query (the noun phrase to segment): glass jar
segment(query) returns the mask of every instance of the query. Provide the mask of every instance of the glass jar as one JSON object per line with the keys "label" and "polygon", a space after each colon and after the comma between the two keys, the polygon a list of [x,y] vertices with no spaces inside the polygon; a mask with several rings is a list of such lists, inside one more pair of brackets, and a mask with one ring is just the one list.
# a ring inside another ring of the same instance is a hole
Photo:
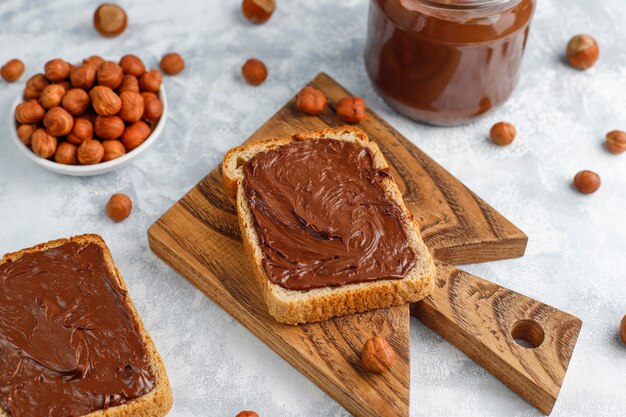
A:
{"label": "glass jar", "polygon": [[399,112],[418,121],[436,125],[456,125],[466,123],[505,102],[515,88],[532,17],[536,6],[536,0],[371,0],[365,56],[366,67],[370,78],[380,95]]}

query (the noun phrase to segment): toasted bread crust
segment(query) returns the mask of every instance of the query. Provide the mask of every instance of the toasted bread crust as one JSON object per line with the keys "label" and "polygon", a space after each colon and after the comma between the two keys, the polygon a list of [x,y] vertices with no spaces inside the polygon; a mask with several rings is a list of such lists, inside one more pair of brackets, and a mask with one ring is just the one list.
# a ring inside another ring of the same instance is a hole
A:
{"label": "toasted bread crust", "polygon": [[[130,297],[126,295],[125,300],[128,308],[141,336],[146,352],[147,360],[155,381],[155,386],[150,392],[125,404],[92,412],[83,417],[161,417],[166,415],[172,406],[173,399],[168,377],[162,360],[151,338],[146,331]],[[7,254],[0,260],[0,264],[16,261],[25,254],[42,251],[72,242],[83,244],[96,244],[102,248],[106,264],[120,288],[127,294],[127,288],[119,271],[114,263],[110,252],[104,240],[97,234],[84,234],[65,239],[57,239],[15,252]],[[8,412],[0,409],[0,417],[12,417]]]}
{"label": "toasted bread crust", "polygon": [[346,315],[378,308],[382,308],[420,300],[429,295],[433,289],[435,268],[432,258],[419,233],[419,226],[408,210],[393,179],[384,179],[387,196],[397,202],[405,214],[404,230],[413,237],[412,246],[419,259],[418,264],[402,279],[382,280],[364,283],[349,284],[336,288],[323,288],[310,290],[305,292],[288,290],[270,281],[262,265],[264,255],[260,246],[243,187],[241,184],[243,177],[241,166],[254,155],[299,140],[314,140],[324,138],[353,141],[369,148],[373,155],[377,168],[388,168],[387,164],[377,145],[369,141],[366,134],[352,125],[336,129],[328,129],[282,138],[270,139],[233,149],[226,154],[222,166],[222,173],[225,190],[229,196],[236,198],[238,217],[244,247],[252,265],[253,272],[262,289],[263,294],[270,313],[278,322],[293,324],[321,321],[332,317]]}

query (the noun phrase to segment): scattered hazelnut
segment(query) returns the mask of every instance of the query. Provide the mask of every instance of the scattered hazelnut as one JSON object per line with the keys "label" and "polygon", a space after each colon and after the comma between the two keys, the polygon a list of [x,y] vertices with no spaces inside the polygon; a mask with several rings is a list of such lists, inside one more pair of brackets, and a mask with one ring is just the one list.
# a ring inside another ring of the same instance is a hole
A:
{"label": "scattered hazelnut", "polygon": [[31,144],[31,140],[32,134],[37,128],[37,124],[21,124],[17,129],[17,133],[19,138],[24,145],[28,146]]}
{"label": "scattered hazelnut", "polygon": [[55,153],[54,158],[57,163],[68,165],[78,165],[77,152],[77,146],[68,142],[62,142],[57,148]]}
{"label": "scattered hazelnut", "polygon": [[87,109],[89,105],[90,101],[88,93],[84,90],[78,88],[74,88],[67,91],[63,97],[61,104],[64,109],[74,116],[78,116],[83,114]]}
{"label": "scattered hazelnut", "polygon": [[55,84],[61,87],[66,91],[70,90],[71,89],[71,85],[69,81],[62,81]]}
{"label": "scattered hazelnut", "polygon": [[105,208],[105,212],[110,219],[116,222],[120,222],[128,218],[131,213],[132,209],[132,201],[130,197],[125,194],[120,193],[116,193],[111,196]]}
{"label": "scattered hazelnut", "polygon": [[155,69],[151,69],[151,70],[143,74],[139,79],[139,84],[142,91],[154,92],[158,92],[160,88],[162,80],[161,72]]}
{"label": "scattered hazelnut", "polygon": [[73,87],[79,88],[84,90],[88,90],[94,85],[96,77],[96,66],[89,64],[84,64],[70,71],[70,80]]}
{"label": "scattered hazelnut", "polygon": [[40,98],[41,94],[45,88],[50,84],[49,80],[42,74],[35,74],[27,80],[24,95],[25,99],[34,99],[36,100]]}
{"label": "scattered hazelnut", "polygon": [[257,86],[264,82],[267,77],[268,73],[266,66],[263,62],[255,58],[251,58],[246,61],[241,70],[243,77],[249,85]]}
{"label": "scattered hazelnut", "polygon": [[313,115],[317,115],[321,113],[327,104],[327,100],[324,94],[320,91],[314,88],[306,86],[297,94],[296,105],[298,110],[306,114]]}
{"label": "scattered hazelnut", "polygon": [[17,81],[21,77],[23,73],[25,68],[23,62],[17,59],[11,59],[0,68],[0,74],[4,80],[8,82],[12,82]]}
{"label": "scattered hazelnut", "polygon": [[72,130],[66,137],[67,141],[75,145],[80,145],[84,141],[93,139],[93,125],[91,121],[83,117],[79,117],[74,120],[74,124]]}
{"label": "scattered hazelnut", "polygon": [[618,130],[610,131],[606,136],[606,141],[607,147],[609,151],[615,154],[620,154],[626,151],[626,132]]}
{"label": "scattered hazelnut", "polygon": [[364,368],[373,373],[380,373],[390,368],[392,365],[395,358],[395,352],[386,340],[380,336],[375,336],[366,342],[361,355],[361,360]]}
{"label": "scattered hazelnut", "polygon": [[161,69],[167,74],[174,75],[179,73],[185,68],[185,63],[182,57],[177,53],[168,53],[162,57],[160,64]]}
{"label": "scattered hazelnut", "polygon": [[104,155],[104,147],[99,141],[95,140],[87,140],[82,142],[78,148],[77,157],[80,163],[84,165],[91,165],[99,163],[102,159]]}
{"label": "scattered hazelnut", "polygon": [[600,176],[596,173],[588,170],[583,170],[576,174],[574,178],[573,183],[574,187],[580,192],[585,194],[589,194],[593,193],[599,189],[601,184]]}
{"label": "scattered hazelnut", "polygon": [[120,137],[124,133],[125,125],[123,120],[118,116],[100,116],[102,115],[96,117],[94,124],[94,131],[96,136],[102,139],[107,140],[116,139]]}
{"label": "scattered hazelnut", "polygon": [[126,127],[122,135],[121,140],[125,147],[127,151],[131,151],[138,147],[150,136],[151,132],[150,126],[143,121],[138,121]]}
{"label": "scattered hazelnut", "polygon": [[621,321],[620,330],[620,336],[623,343],[626,344],[626,314]]}
{"label": "scattered hazelnut", "polygon": [[121,83],[123,79],[123,72],[122,67],[115,63],[110,61],[106,61],[101,64],[97,71],[97,84],[108,87],[112,89],[116,89]]}
{"label": "scattered hazelnut", "polygon": [[259,416],[256,412],[252,411],[241,411],[235,416],[238,417],[259,417]]}
{"label": "scattered hazelnut", "polygon": [[117,114],[121,107],[121,99],[111,88],[104,86],[95,86],[89,93],[92,105],[95,111],[100,115],[108,116]]}
{"label": "scattered hazelnut", "polygon": [[136,56],[131,54],[121,57],[119,64],[122,68],[124,73],[137,77],[139,77],[146,72],[146,68],[142,60]]}
{"label": "scattered hazelnut", "polygon": [[127,27],[127,16],[124,10],[119,6],[114,4],[106,3],[99,6],[94,13],[94,27],[102,36],[109,37],[119,36]]}
{"label": "scattered hazelnut", "polygon": [[568,43],[566,53],[568,62],[572,67],[583,70],[587,69],[593,66],[599,57],[599,48],[595,39],[588,35],[582,34],[573,37]]}
{"label": "scattered hazelnut", "polygon": [[266,22],[272,15],[275,9],[276,5],[275,0],[243,0],[242,5],[242,12],[245,17],[250,21],[258,24]]}
{"label": "scattered hazelnut", "polygon": [[154,123],[159,119],[162,114],[163,110],[163,105],[162,103],[156,94],[149,92],[142,92],[141,94],[144,100],[144,113],[142,119],[149,123]]}
{"label": "scattered hazelnut", "polygon": [[69,77],[70,71],[70,64],[62,59],[57,58],[47,62],[44,67],[45,77],[51,81],[60,82],[65,80]]}
{"label": "scattered hazelnut", "polygon": [[43,91],[39,100],[40,104],[46,109],[49,109],[53,107],[59,106],[65,94],[65,89],[61,86],[57,84],[49,84]]}
{"label": "scattered hazelnut", "polygon": [[120,94],[120,98],[122,102],[121,108],[119,112],[119,116],[126,122],[134,122],[139,121],[142,117],[144,113],[144,100],[139,92],[135,92],[125,91]]}
{"label": "scattered hazelnut", "polygon": [[501,122],[494,124],[490,131],[490,136],[492,141],[496,144],[500,146],[506,146],[511,144],[514,140],[516,136],[516,130],[514,125],[508,122]]}
{"label": "scattered hazelnut", "polygon": [[126,154],[126,150],[123,144],[118,140],[107,140],[102,143],[104,150],[104,155],[102,161],[103,162],[109,161],[117,158],[122,156]]}
{"label": "scattered hazelnut", "polygon": [[339,100],[336,105],[336,112],[339,117],[344,121],[350,123],[357,123],[365,118],[365,101],[361,98],[353,96],[347,96]]}
{"label": "scattered hazelnut", "polygon": [[49,158],[55,154],[57,146],[57,138],[49,134],[46,130],[42,128],[37,128],[33,133],[31,137],[31,144],[33,152],[37,155],[45,159]]}
{"label": "scattered hazelnut", "polygon": [[97,55],[94,55],[90,57],[83,60],[83,64],[90,64],[97,70],[104,61],[105,60],[101,57]]}
{"label": "scattered hazelnut", "polygon": [[118,91],[120,94],[127,91],[135,92],[139,93],[140,92],[139,83],[138,79],[133,75],[127,74],[123,77],[122,83],[118,89]]}
{"label": "scattered hazelnut", "polygon": [[16,107],[15,112],[15,117],[18,122],[24,124],[31,124],[40,122],[43,118],[45,114],[45,110],[36,100],[31,100],[26,102],[21,103]]}
{"label": "scattered hazelnut", "polygon": [[73,127],[74,119],[66,110],[61,107],[52,107],[45,115],[43,122],[49,133],[55,137],[63,136],[71,132]]}

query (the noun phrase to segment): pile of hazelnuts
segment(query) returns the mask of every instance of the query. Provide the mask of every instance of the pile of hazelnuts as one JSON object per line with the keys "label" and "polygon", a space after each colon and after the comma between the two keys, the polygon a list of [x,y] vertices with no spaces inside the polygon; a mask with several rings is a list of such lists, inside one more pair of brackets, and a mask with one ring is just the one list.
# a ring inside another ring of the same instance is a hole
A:
{"label": "pile of hazelnuts", "polygon": [[[90,165],[113,160],[139,147],[151,134],[154,126],[162,115],[163,105],[158,95],[162,80],[161,72],[156,69],[147,70],[141,59],[133,55],[124,55],[119,62],[107,61],[98,56],[88,57],[77,67],[59,58],[46,62],[43,73],[32,76],[26,83],[23,102],[15,108],[18,135],[21,141],[40,157],[53,160],[58,163],[72,165]],[[185,64],[178,54],[168,54],[161,62],[169,62],[167,69],[174,73],[181,71]]]}

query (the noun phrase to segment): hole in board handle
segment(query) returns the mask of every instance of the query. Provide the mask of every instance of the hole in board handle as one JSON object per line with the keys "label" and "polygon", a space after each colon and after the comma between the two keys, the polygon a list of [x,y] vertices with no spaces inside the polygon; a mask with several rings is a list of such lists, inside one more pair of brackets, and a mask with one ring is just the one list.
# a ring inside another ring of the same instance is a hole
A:
{"label": "hole in board handle", "polygon": [[525,319],[523,320],[519,320],[511,327],[511,335],[512,337],[518,345],[527,348],[537,348],[542,344],[545,338],[545,333],[541,326],[534,320]]}

